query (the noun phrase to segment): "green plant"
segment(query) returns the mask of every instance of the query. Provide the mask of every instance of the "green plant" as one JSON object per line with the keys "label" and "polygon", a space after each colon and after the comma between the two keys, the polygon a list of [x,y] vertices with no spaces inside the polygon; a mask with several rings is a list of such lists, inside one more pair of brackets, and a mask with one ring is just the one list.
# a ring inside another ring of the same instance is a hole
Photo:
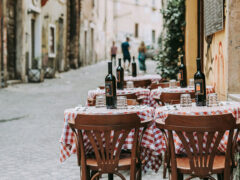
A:
{"label": "green plant", "polygon": [[157,72],[165,79],[176,79],[177,77],[178,67],[179,57],[183,55],[184,55],[184,40],[185,18],[185,0],[168,0],[166,9],[161,10],[161,12],[163,16],[164,24],[164,28],[161,36],[159,39],[159,45],[160,51],[156,59],[158,61]]}

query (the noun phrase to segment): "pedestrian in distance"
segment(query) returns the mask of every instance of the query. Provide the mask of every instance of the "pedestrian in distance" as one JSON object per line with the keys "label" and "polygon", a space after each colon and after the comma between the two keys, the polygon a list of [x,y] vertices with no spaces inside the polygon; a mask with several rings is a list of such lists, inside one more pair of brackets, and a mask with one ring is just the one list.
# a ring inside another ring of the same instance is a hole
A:
{"label": "pedestrian in distance", "polygon": [[112,64],[114,64],[115,67],[116,65],[116,60],[117,50],[117,46],[115,45],[115,41],[112,42],[111,53],[111,58]]}
{"label": "pedestrian in distance", "polygon": [[138,53],[139,53],[138,57],[139,63],[139,67],[142,72],[143,70],[145,74],[146,72],[146,66],[145,62],[146,58],[146,50],[145,43],[142,41],[138,49]]}
{"label": "pedestrian in distance", "polygon": [[125,42],[123,42],[121,46],[123,55],[124,67],[125,70],[125,65],[127,60],[128,62],[128,66],[127,71],[129,71],[129,68],[131,63],[131,59],[130,52],[129,53],[130,48],[129,41],[130,41],[129,37],[127,37]]}

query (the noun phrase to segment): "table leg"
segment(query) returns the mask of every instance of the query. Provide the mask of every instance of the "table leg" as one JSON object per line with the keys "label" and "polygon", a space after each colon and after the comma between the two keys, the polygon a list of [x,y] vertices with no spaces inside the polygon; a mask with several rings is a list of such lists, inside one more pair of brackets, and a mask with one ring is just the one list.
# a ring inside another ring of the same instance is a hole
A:
{"label": "table leg", "polygon": [[113,174],[108,174],[108,180],[113,180]]}

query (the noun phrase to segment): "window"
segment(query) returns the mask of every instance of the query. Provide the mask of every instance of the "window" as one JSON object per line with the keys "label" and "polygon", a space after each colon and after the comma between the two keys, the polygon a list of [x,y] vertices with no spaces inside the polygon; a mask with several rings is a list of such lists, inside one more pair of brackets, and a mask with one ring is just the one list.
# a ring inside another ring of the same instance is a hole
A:
{"label": "window", "polygon": [[50,26],[49,24],[49,38],[48,42],[49,42],[48,44],[49,48],[48,46],[49,53],[49,57],[55,57],[56,55],[56,46],[55,41],[56,41],[55,37],[55,33],[56,29],[55,25],[51,24]]}
{"label": "window", "polygon": [[139,3],[139,0],[135,0],[135,2],[138,6]]}
{"label": "window", "polygon": [[152,43],[155,43],[156,41],[156,35],[155,30],[152,30]]}
{"label": "window", "polygon": [[139,36],[139,26],[137,22],[135,25],[135,38],[138,38]]}

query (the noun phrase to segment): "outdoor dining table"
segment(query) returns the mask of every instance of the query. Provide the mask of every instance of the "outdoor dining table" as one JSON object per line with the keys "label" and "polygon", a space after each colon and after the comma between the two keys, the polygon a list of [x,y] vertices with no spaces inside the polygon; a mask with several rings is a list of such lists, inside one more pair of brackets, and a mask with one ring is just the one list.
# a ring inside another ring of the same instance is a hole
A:
{"label": "outdoor dining table", "polygon": [[[156,121],[161,125],[162,123],[162,128],[164,131],[164,127],[165,121],[169,114],[188,115],[197,115],[195,116],[204,115],[218,115],[223,114],[232,113],[235,119],[238,126],[239,128],[240,122],[240,103],[236,102],[221,102],[219,106],[211,107],[204,106],[202,107],[196,106],[194,102],[192,107],[180,107],[180,105],[163,106],[161,107],[156,108],[155,113],[155,121]],[[181,141],[178,136],[174,133],[174,137],[175,149],[176,153],[179,154],[185,153],[184,147]],[[219,151],[224,153],[226,149],[227,145],[228,135],[229,134],[225,133],[222,139],[218,148]],[[167,147],[166,146],[166,142],[164,138],[163,134],[159,136],[163,138],[158,140],[161,141],[162,146],[158,146],[158,149],[156,150],[158,153],[165,152]],[[240,139],[240,137],[238,137],[238,142]],[[205,140],[207,139],[206,137]]]}
{"label": "outdoor dining table", "polygon": [[[158,105],[157,101],[154,99],[157,98],[157,99],[161,98],[161,95],[164,91],[164,93],[168,92],[166,93],[190,93],[195,91],[194,87],[188,87],[184,88],[178,87],[174,87],[176,88],[160,88],[151,90],[151,92],[149,96],[149,105],[152,107],[157,107]],[[216,92],[215,91],[213,86],[207,86],[206,88],[206,92],[207,94],[212,93]]]}
{"label": "outdoor dining table", "polygon": [[[117,95],[121,95],[134,94],[138,97],[136,98],[140,98],[142,99],[142,103],[140,104],[149,105],[149,99],[150,91],[149,89],[139,88],[126,88],[122,90],[117,90]],[[98,88],[94,90],[89,90],[88,93],[88,100],[92,100],[95,99],[96,96],[100,95],[104,95],[105,93],[105,89],[100,89]]]}
{"label": "outdoor dining table", "polygon": [[126,81],[137,81],[146,80],[150,80],[153,82],[151,83],[160,82],[162,78],[160,75],[156,74],[145,74],[143,75],[139,75],[135,77],[131,76],[125,76],[124,79]]}
{"label": "outdoor dining table", "polygon": [[[88,107],[79,107],[65,110],[64,115],[64,125],[60,141],[60,162],[64,161],[73,154],[77,153],[76,152],[76,148],[75,144],[74,135],[68,124],[69,121],[74,122],[75,118],[79,115],[83,114],[92,115],[120,114],[135,113],[140,117],[141,121],[152,120],[153,123],[154,121],[153,118],[155,113],[154,108],[145,105],[143,106],[129,106],[125,109],[116,109],[112,110],[104,108]],[[161,154],[155,152],[157,148],[161,142],[157,141],[162,138],[157,136],[161,133],[156,127],[154,122],[149,128],[147,128],[143,136],[141,145],[142,149],[141,157],[146,161],[144,168],[145,172],[149,169],[156,171],[160,169],[161,163]],[[133,135],[134,131],[131,131],[129,134],[127,139],[124,144],[123,148],[127,150],[131,150],[132,146],[133,139]],[[84,139],[85,149],[86,153],[90,153],[93,152],[92,148],[88,139],[86,135],[84,135]]]}

